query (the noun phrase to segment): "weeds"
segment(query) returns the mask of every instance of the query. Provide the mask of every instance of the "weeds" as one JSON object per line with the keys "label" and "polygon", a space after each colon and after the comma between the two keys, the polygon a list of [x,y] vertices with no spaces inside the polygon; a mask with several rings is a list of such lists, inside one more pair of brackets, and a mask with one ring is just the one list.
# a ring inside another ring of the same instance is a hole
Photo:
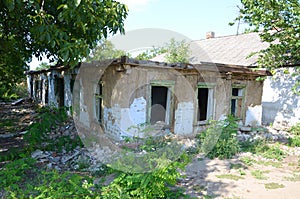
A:
{"label": "weeds", "polygon": [[244,179],[244,177],[239,176],[232,174],[222,174],[220,175],[216,175],[217,178],[224,179],[228,179],[238,181],[236,180]]}
{"label": "weeds", "polygon": [[299,137],[300,133],[300,122],[290,128],[289,131],[291,133],[295,135],[298,135]]}
{"label": "weeds", "polygon": [[281,150],[279,144],[277,144],[275,145],[270,147],[262,153],[262,156],[266,158],[279,160],[280,162],[285,156],[285,155],[284,151]]}
{"label": "weeds", "polygon": [[234,117],[230,116],[225,120],[223,121],[213,121],[211,122],[211,126],[203,132],[197,135],[196,138],[198,138],[200,142],[201,146],[201,151],[207,154],[206,155],[206,156],[212,159],[217,157],[221,159],[230,158],[239,152],[239,146],[237,138],[236,139],[238,126]]}
{"label": "weeds", "polygon": [[294,173],[292,177],[284,177],[284,180],[295,182],[299,182],[300,180],[300,174],[298,174]]}
{"label": "weeds", "polygon": [[268,189],[275,189],[282,188],[286,187],[282,184],[271,182],[273,183],[269,183],[265,184],[265,188]]}
{"label": "weeds", "polygon": [[256,171],[251,171],[251,175],[257,179],[262,180],[266,180],[269,178],[267,177],[263,174],[268,173],[271,171],[267,171],[255,170]]}

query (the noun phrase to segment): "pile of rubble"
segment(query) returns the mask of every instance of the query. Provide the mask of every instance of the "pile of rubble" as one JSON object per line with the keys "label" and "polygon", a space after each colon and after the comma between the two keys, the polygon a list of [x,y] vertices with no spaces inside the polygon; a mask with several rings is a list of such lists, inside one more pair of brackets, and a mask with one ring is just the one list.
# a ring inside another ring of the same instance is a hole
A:
{"label": "pile of rubble", "polygon": [[272,127],[262,127],[258,128],[244,127],[240,127],[239,131],[238,132],[237,137],[239,140],[240,141],[247,141],[264,140],[268,141],[277,142],[287,143],[289,137],[291,136],[289,132],[283,130],[271,128]]}

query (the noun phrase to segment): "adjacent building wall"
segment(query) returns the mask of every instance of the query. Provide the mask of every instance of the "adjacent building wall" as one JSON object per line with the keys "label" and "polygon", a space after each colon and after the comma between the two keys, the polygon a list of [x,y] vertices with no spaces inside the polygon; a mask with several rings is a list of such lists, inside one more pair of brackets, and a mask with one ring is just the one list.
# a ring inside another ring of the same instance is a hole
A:
{"label": "adjacent building wall", "polygon": [[263,112],[263,123],[268,124],[272,124],[276,128],[287,128],[300,122],[300,96],[295,94],[292,90],[292,88],[295,84],[297,79],[299,80],[299,75],[295,76],[291,75],[294,71],[294,68],[282,68],[284,69],[279,69],[273,77],[269,77],[265,80],[263,90],[262,104]]}

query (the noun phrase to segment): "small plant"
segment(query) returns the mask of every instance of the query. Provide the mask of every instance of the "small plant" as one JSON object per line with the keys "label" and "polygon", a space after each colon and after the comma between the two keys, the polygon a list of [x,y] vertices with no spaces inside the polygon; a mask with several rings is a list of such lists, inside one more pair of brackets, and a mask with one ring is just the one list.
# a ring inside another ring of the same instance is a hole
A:
{"label": "small plant", "polygon": [[228,116],[227,120],[221,121],[213,121],[211,122],[211,126],[203,132],[199,134],[196,136],[199,140],[201,145],[201,151],[207,154],[206,155],[206,156],[212,159],[217,157],[221,159],[230,158],[239,152],[239,146],[237,138],[237,132],[238,126],[236,122],[236,119],[232,116]]}
{"label": "small plant", "polygon": [[284,180],[296,182],[299,182],[300,180],[300,174],[298,174],[294,173],[292,177],[284,177]]}
{"label": "small plant", "polygon": [[239,169],[243,168],[243,165],[239,163],[237,164],[230,163],[230,169]]}
{"label": "small plant", "polygon": [[248,166],[254,165],[252,164],[257,162],[256,161],[250,157],[246,156],[245,156],[240,159],[244,164],[246,164]]}
{"label": "small plant", "polygon": [[277,145],[272,146],[263,153],[262,154],[263,157],[271,159],[275,159],[281,161],[285,156],[285,155],[284,151],[281,150],[279,144],[275,144]]}
{"label": "small plant", "polygon": [[251,175],[257,179],[261,180],[265,180],[269,178],[267,177],[263,174],[268,173],[271,171],[267,171],[255,170],[256,171],[252,171],[251,174]]}
{"label": "small plant", "polygon": [[282,184],[271,182],[273,183],[269,183],[265,184],[265,188],[268,189],[275,189],[282,188],[286,187]]}
{"label": "small plant", "polygon": [[246,175],[246,173],[244,169],[240,169],[238,170],[240,174],[241,175]]}
{"label": "small plant", "polygon": [[293,137],[289,137],[288,140],[288,145],[292,147],[300,147],[300,135],[296,135]]}
{"label": "small plant", "polygon": [[271,161],[258,161],[255,163],[266,166],[271,166],[277,168],[282,168],[282,163],[281,162]]}
{"label": "small plant", "polygon": [[289,131],[291,133],[295,135],[300,135],[300,122],[290,128]]}
{"label": "small plant", "polygon": [[224,179],[228,179],[238,181],[236,180],[245,179],[243,177],[232,174],[223,174],[219,175],[216,175],[217,178]]}

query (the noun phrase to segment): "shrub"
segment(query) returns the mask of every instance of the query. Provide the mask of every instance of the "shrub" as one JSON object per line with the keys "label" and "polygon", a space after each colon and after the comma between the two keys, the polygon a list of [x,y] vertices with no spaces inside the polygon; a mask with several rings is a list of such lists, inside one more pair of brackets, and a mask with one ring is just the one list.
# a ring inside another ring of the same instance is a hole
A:
{"label": "shrub", "polygon": [[[120,198],[124,199],[135,198],[175,198],[174,193],[178,199],[178,194],[171,191],[170,187],[176,184],[177,179],[180,175],[178,169],[183,169],[186,165],[190,159],[186,155],[182,155],[180,159],[171,163],[167,166],[157,168],[153,171],[148,173],[137,173],[121,172],[117,178],[109,185],[102,189],[102,197],[105,199],[116,199]],[[152,160],[147,160],[150,162]]]}
{"label": "shrub", "polygon": [[201,145],[201,151],[207,154],[206,155],[206,156],[212,159],[217,157],[221,159],[228,158],[230,158],[239,152],[239,145],[236,135],[237,137],[237,132],[238,126],[234,117],[230,116],[225,120],[223,121],[212,121],[210,127],[205,130],[205,131],[201,133],[196,136],[199,140]]}

